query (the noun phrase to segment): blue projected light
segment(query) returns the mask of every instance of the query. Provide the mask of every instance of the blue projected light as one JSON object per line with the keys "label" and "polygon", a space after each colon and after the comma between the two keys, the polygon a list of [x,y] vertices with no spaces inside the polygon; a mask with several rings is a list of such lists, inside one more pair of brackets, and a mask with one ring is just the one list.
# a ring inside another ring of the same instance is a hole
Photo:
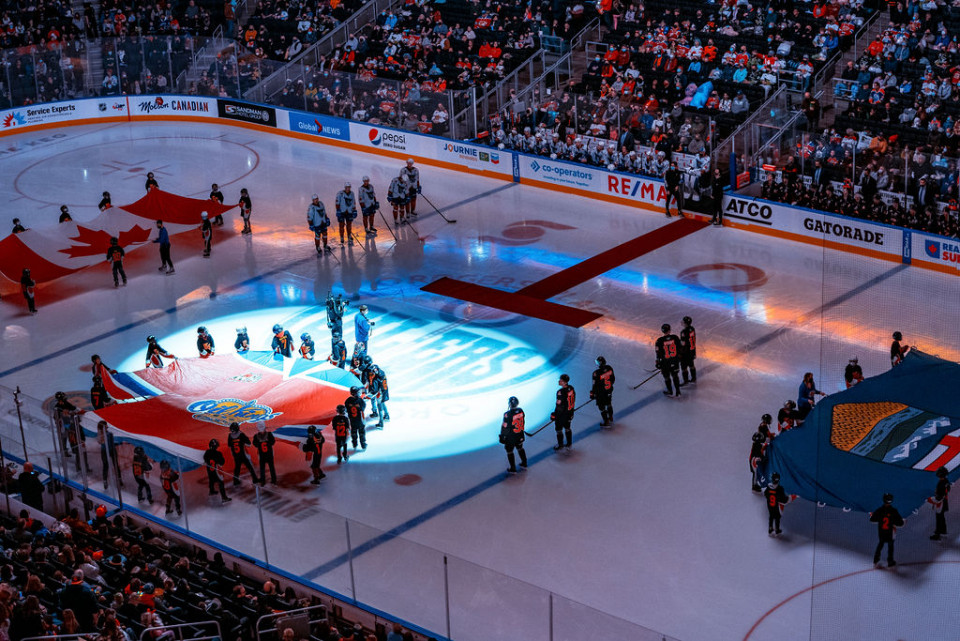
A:
{"label": "blue projected light", "polygon": [[[393,301],[378,301],[369,305],[369,316],[374,322],[368,353],[387,374],[390,396],[387,404],[391,418],[383,430],[371,429],[376,419],[367,419],[369,449],[352,461],[361,462],[388,462],[445,457],[497,445],[500,419],[510,395],[518,396],[526,409],[531,427],[550,416],[557,375],[564,358],[574,352],[576,334],[563,328],[519,318],[510,325],[485,326],[482,321],[467,324],[451,323],[438,313],[420,308],[402,312],[394,309]],[[309,332],[316,345],[317,358],[313,367],[283,367],[288,376],[321,376],[322,371],[332,367],[324,361],[330,350],[330,333],[326,325],[326,312],[324,306],[293,306],[260,309],[202,321],[216,341],[217,354],[232,353],[236,327],[247,326],[252,350],[269,350],[273,324],[279,323],[292,334],[298,347],[301,333]],[[197,357],[196,324],[169,335],[156,334],[161,346],[179,357]],[[343,337],[349,353],[353,351],[355,309],[351,304],[343,320]],[[120,364],[120,371],[136,371],[144,367],[146,344]]]}

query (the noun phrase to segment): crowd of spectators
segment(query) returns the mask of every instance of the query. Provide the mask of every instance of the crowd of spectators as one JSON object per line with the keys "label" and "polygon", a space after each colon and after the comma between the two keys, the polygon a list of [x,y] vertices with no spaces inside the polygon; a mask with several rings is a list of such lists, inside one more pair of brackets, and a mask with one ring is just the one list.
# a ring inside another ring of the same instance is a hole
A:
{"label": "crowd of spectators", "polygon": [[834,95],[848,106],[836,116],[832,127],[820,128],[821,106],[808,94],[800,105],[807,119],[807,132],[781,170],[784,180],[778,182],[769,176],[760,189],[762,198],[958,238],[958,153],[960,149],[960,95],[960,50],[956,34],[960,33],[960,12],[954,7],[938,3],[909,1],[889,5],[889,13],[880,18],[887,23],[856,60],[849,61],[835,80]]}
{"label": "crowd of spectators", "polygon": [[258,57],[281,61],[291,60],[304,49],[317,41],[348,18],[363,5],[363,0],[310,0],[290,3],[285,0],[262,0],[256,3],[256,10],[237,35],[237,40]]}
{"label": "crowd of spectators", "polygon": [[[47,527],[24,510],[18,518],[0,515],[0,630],[8,641],[82,633],[92,641],[136,641],[147,628],[156,628],[147,635],[155,641],[173,641],[176,633],[163,627],[184,623],[218,621],[223,641],[252,641],[257,638],[255,627],[259,617],[321,604],[315,597],[300,597],[292,585],[283,589],[274,581],[259,582],[234,572],[217,552],[211,560],[201,548],[183,545],[167,538],[162,531],[139,526],[119,515],[111,519],[101,506],[92,520],[85,522],[74,508],[64,519]],[[335,617],[324,608],[311,618],[310,638],[322,641],[413,641],[413,634],[394,625],[391,633],[381,637],[361,626]],[[277,637],[285,641],[305,640],[292,628],[278,630]],[[188,627],[188,633],[209,635],[211,630]]]}

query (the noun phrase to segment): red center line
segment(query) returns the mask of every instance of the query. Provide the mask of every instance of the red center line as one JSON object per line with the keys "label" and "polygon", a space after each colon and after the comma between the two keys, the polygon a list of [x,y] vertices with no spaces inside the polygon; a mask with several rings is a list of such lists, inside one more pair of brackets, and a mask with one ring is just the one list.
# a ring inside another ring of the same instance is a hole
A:
{"label": "red center line", "polygon": [[420,288],[425,291],[502,310],[573,327],[581,327],[601,317],[601,314],[549,302],[546,300],[637,258],[706,227],[708,223],[700,220],[684,218],[666,225],[608,250],[534,283],[516,292],[510,292],[444,277]]}
{"label": "red center line", "polygon": [[682,218],[585,260],[570,267],[521,289],[517,293],[536,298],[546,300],[637,258],[686,236],[708,225],[706,221],[688,218]]}

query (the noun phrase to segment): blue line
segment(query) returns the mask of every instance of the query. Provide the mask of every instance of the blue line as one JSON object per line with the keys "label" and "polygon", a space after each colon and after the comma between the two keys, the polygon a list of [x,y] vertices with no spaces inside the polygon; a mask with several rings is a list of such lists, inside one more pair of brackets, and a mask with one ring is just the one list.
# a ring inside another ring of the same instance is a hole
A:
{"label": "blue line", "polygon": [[[440,515],[506,480],[505,474],[498,474],[419,514],[353,549],[350,556],[343,554],[303,574],[304,578],[311,579],[327,573],[357,557],[382,545],[435,517]],[[901,264],[826,302],[805,316],[815,316],[841,304],[862,293],[904,270],[908,267]],[[793,329],[790,324],[771,331],[739,349],[739,353],[748,353]],[[657,393],[639,401],[623,410],[627,415],[645,407],[654,401],[662,398],[661,394]],[[528,459],[530,466],[555,455],[554,451],[549,448]],[[599,423],[596,423],[577,435],[578,441],[602,431]],[[713,364],[701,368],[701,372],[706,373],[720,366]]]}
{"label": "blue line", "polygon": [[[517,183],[509,183],[475,195],[445,206],[443,210],[448,211],[490,196],[515,186]],[[435,212],[418,216],[417,219],[420,220],[432,216]],[[429,201],[428,204],[433,205]]]}
{"label": "blue line", "polygon": [[[6,370],[0,372],[0,378],[4,378],[10,375],[31,367],[44,363],[50,360],[69,353],[75,350],[114,336],[119,333],[147,324],[187,307],[203,302],[203,298],[185,304],[180,307],[171,307],[163,311],[155,313],[138,321],[129,323],[112,330],[90,338]],[[295,266],[313,261],[313,256],[298,260],[278,268],[250,278],[234,285],[225,287],[222,293],[226,293],[252,284],[266,277],[275,275],[286,271]],[[215,298],[220,294],[213,290],[207,298],[211,299]]]}

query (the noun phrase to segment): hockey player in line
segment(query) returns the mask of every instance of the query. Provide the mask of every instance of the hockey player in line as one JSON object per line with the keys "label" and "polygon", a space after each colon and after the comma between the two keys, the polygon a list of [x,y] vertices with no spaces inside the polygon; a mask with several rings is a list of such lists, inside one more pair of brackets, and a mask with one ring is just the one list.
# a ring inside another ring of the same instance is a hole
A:
{"label": "hockey player in line", "polygon": [[349,305],[349,301],[344,301],[340,293],[335,298],[331,292],[328,292],[326,303],[327,327],[331,330],[332,334],[342,334],[342,320],[345,309]]}
{"label": "hockey player in line", "polygon": [[569,384],[569,375],[561,374],[558,382],[559,388],[556,394],[556,402],[554,411],[551,415],[551,419],[554,420],[557,440],[557,445],[553,447],[556,452],[564,448],[568,450],[572,447],[572,431],[571,424],[574,417],[576,405],[576,393],[574,387]]}
{"label": "hockey player in line", "polygon": [[274,451],[276,440],[274,434],[268,430],[264,421],[257,421],[257,431],[252,440],[253,445],[258,454],[259,468],[259,482],[261,487],[265,486],[267,468],[269,468],[271,485],[277,485],[277,478]]}
{"label": "hockey player in line", "polygon": [[767,439],[760,431],[753,433],[752,440],[752,444],[748,462],[752,480],[752,491],[757,494],[761,493],[758,468],[765,458]]}
{"label": "hockey player in line", "polygon": [[240,426],[237,422],[232,422],[229,427],[230,431],[228,436],[227,443],[228,448],[232,455],[234,464],[233,477],[233,485],[238,486],[241,484],[240,473],[245,466],[248,470],[253,484],[259,484],[258,478],[247,453],[247,447],[251,445],[251,441],[247,435],[241,431]]}
{"label": "hockey player in line", "polygon": [[394,226],[396,227],[406,223],[406,211],[409,200],[409,182],[405,175],[400,175],[392,180],[388,189],[388,202],[392,204],[393,212]]}
{"label": "hockey player in line", "polygon": [[693,384],[697,383],[697,374],[695,365],[697,342],[695,329],[690,316],[686,316],[682,318],[683,328],[679,336],[680,342],[680,367],[682,375],[682,385]]}
{"label": "hockey player in line", "polygon": [[359,440],[359,445],[363,451],[367,449],[365,430],[364,415],[366,404],[361,396],[359,387],[355,386],[350,388],[350,396],[344,401],[343,405],[345,406],[350,424],[351,438],[353,448],[357,449]]}
{"label": "hockey player in line", "polygon": [[768,510],[768,535],[773,536],[778,536],[782,534],[781,525],[781,519],[783,510],[788,503],[798,498],[796,494],[787,495],[784,489],[780,484],[780,473],[773,473],[770,482],[763,492]]}
{"label": "hockey player in line", "polygon": [[528,465],[527,458],[523,446],[525,438],[525,412],[520,408],[518,398],[511,396],[508,401],[508,409],[503,415],[499,438],[500,443],[504,445],[509,464],[507,474],[514,474],[518,471],[515,463],[514,448],[519,455],[521,468],[526,469]]}
{"label": "hockey player in line", "polygon": [[369,176],[362,176],[362,183],[358,193],[359,202],[365,231],[368,236],[372,235],[376,235],[377,231],[374,225],[374,218],[379,206],[373,186],[371,185]]}
{"label": "hockey player in line", "polygon": [[316,251],[318,255],[322,255],[324,251],[329,252],[333,250],[329,247],[327,237],[330,220],[327,215],[324,205],[320,202],[318,194],[313,194],[311,203],[308,208],[307,219],[309,229],[314,232],[314,238]]}
{"label": "hockey player in line", "polygon": [[669,324],[663,324],[661,330],[663,335],[657,339],[655,346],[656,356],[656,367],[661,373],[666,386],[665,396],[680,397],[679,365],[681,345],[678,337],[671,333],[671,328]]}
{"label": "hockey player in line", "polygon": [[351,183],[347,182],[342,190],[337,193],[336,198],[336,216],[339,224],[340,244],[344,245],[344,231],[346,230],[348,241],[351,247],[354,243],[352,229],[352,224],[357,216],[357,200],[356,195],[351,189]]}
{"label": "hockey player in line", "polygon": [[166,495],[165,513],[168,515],[173,512],[172,503],[175,508],[178,516],[182,515],[182,511],[180,493],[180,476],[178,472],[172,469],[168,460],[163,460],[160,462],[161,474],[161,486]]}
{"label": "hockey player in line", "polygon": [[796,403],[792,400],[786,400],[782,409],[781,407],[778,413],[778,433],[782,433],[795,427],[797,415],[796,410]]}
{"label": "hockey player in line", "polygon": [[416,208],[417,202],[417,195],[421,193],[420,174],[419,169],[414,166],[414,160],[411,158],[406,161],[406,166],[400,170],[400,176],[407,179],[408,196],[405,211],[408,216],[417,216]]}
{"label": "hockey player in line", "polygon": [[302,449],[310,462],[310,468],[312,476],[311,484],[318,485],[322,479],[327,475],[321,470],[322,460],[322,451],[325,439],[320,431],[313,424],[307,427],[307,437]]}
{"label": "hockey player in line", "polygon": [[612,427],[613,419],[612,396],[614,390],[615,376],[613,368],[607,364],[606,359],[601,355],[596,358],[597,369],[592,373],[592,384],[590,398],[595,400],[601,415],[601,427]]}

